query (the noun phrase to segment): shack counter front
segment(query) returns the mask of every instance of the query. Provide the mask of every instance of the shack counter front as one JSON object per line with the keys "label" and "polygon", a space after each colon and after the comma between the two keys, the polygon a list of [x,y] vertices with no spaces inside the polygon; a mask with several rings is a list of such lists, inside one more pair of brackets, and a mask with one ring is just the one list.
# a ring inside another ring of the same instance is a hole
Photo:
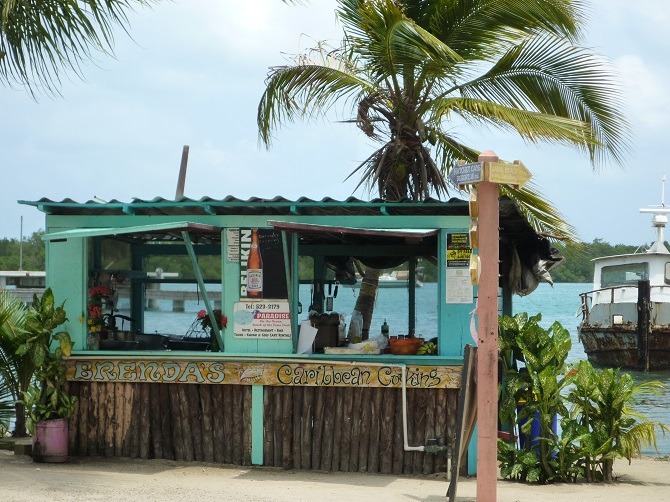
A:
{"label": "shack counter front", "polygon": [[[135,200],[128,202],[21,201],[46,213],[47,283],[68,313],[67,329],[76,347],[66,366],[71,393],[78,396],[78,408],[69,425],[71,454],[188,460],[307,469],[425,474],[446,470],[446,456],[455,436],[457,405],[464,346],[473,343],[469,328],[477,289],[470,286],[468,231],[470,222],[467,203],[461,200],[412,202],[259,199]],[[371,269],[391,269],[406,263],[405,300],[393,308],[407,314],[406,335],[416,330],[416,286],[424,263],[436,266],[435,325],[421,326],[423,338],[436,339],[437,355],[398,355],[383,353],[354,353],[341,349],[349,341],[336,305],[333,290],[346,287],[363,296],[369,292],[356,273]],[[527,293],[555,259],[546,240],[535,233],[513,203],[503,199],[500,208],[501,236],[501,306],[509,313],[513,291]],[[300,285],[309,284],[309,307],[301,302]],[[316,339],[305,342],[311,324],[317,327]]]}

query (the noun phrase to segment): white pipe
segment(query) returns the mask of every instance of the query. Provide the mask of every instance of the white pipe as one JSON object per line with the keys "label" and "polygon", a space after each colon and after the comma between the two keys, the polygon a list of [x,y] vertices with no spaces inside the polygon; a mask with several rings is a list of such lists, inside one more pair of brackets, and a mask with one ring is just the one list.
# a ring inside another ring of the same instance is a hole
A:
{"label": "white pipe", "polygon": [[408,441],[407,413],[406,383],[406,365],[401,365],[402,377],[402,408],[403,418],[403,431],[404,451],[419,451],[423,452],[426,448],[423,446],[409,446]]}

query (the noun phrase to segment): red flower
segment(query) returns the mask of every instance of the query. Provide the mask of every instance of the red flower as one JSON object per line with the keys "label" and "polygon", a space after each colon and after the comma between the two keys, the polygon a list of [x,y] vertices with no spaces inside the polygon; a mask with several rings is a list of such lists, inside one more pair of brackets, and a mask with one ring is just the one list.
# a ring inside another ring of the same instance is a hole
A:
{"label": "red flower", "polygon": [[102,310],[100,306],[94,305],[89,305],[88,308],[89,317],[92,318],[101,318],[102,316]]}
{"label": "red flower", "polygon": [[[197,314],[197,319],[201,327],[205,330],[209,332],[211,329],[211,322],[206,310],[202,309]],[[228,318],[224,315],[223,315],[220,309],[214,309],[213,312],[214,317],[217,321],[218,328],[221,329],[227,326]]]}
{"label": "red flower", "polygon": [[89,292],[89,296],[92,297],[109,297],[110,293],[110,289],[108,287],[104,286],[96,286],[92,288],[91,288]]}

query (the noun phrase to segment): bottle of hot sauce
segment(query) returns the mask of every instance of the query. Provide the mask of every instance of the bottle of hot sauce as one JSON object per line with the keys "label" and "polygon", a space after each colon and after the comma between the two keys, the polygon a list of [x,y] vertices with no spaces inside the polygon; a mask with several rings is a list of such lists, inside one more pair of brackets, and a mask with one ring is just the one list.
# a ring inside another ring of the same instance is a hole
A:
{"label": "bottle of hot sauce", "polygon": [[258,229],[252,229],[251,246],[247,262],[247,297],[252,298],[263,298],[263,263],[259,244]]}

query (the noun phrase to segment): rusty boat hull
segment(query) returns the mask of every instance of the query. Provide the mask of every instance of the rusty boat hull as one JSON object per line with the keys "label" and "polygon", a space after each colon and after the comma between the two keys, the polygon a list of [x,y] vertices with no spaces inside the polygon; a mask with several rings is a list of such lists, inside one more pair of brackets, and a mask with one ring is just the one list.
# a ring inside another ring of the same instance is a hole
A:
{"label": "rusty boat hull", "polygon": [[[608,326],[594,325],[583,323],[579,328],[579,339],[589,360],[594,366],[633,369],[640,369],[641,365],[637,328],[634,324],[619,326]],[[653,326],[648,336],[648,369],[654,371],[670,369],[670,326]]]}

